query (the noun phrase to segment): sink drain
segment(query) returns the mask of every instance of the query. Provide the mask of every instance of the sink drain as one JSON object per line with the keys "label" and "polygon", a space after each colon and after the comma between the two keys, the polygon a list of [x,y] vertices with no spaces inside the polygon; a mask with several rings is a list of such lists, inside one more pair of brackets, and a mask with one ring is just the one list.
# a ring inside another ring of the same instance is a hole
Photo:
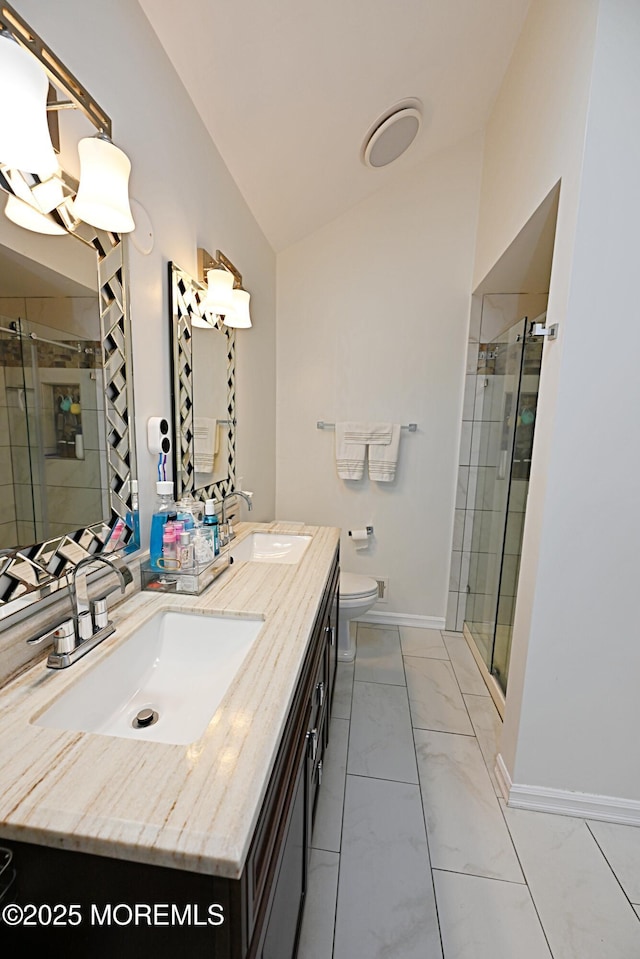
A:
{"label": "sink drain", "polygon": [[150,708],[144,708],[138,712],[132,722],[132,727],[136,729],[146,728],[154,724],[158,721],[159,716],[158,712]]}

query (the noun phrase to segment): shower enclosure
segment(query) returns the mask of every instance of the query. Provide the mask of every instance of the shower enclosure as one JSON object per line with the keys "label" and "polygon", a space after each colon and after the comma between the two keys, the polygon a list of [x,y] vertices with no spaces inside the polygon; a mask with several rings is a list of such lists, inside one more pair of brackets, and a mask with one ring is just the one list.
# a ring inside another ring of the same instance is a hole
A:
{"label": "shower enclosure", "polygon": [[[0,448],[1,470],[0,549],[11,549],[17,545],[38,542],[87,525],[108,514],[103,387],[100,340],[52,324],[0,315]],[[62,306],[76,318],[76,327],[82,327],[83,310],[93,316],[93,302],[89,307],[81,298],[74,301],[68,298]],[[53,312],[52,301],[40,300],[39,313]],[[28,305],[36,312],[35,300],[29,300]],[[58,302],[56,308],[58,315],[65,312]]]}
{"label": "shower enclosure", "polygon": [[545,313],[532,321],[525,317],[488,342],[481,342],[479,348],[472,432],[471,470],[475,481],[475,492],[470,488],[464,531],[470,554],[464,625],[490,673],[495,679],[502,692],[506,694],[514,616],[536,415],[539,381],[544,337],[531,333],[536,324],[545,324]]}

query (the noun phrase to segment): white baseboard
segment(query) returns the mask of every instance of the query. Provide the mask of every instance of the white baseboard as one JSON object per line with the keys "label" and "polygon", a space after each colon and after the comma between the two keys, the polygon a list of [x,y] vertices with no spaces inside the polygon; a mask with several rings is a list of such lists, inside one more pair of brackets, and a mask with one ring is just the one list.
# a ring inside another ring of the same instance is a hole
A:
{"label": "white baseboard", "polygon": [[629,799],[576,792],[545,787],[529,786],[513,783],[501,755],[497,755],[495,771],[509,807],[569,816],[576,818],[597,820],[628,825],[640,826],[640,801]]}
{"label": "white baseboard", "polygon": [[382,625],[392,625],[414,627],[428,629],[444,629],[445,623],[444,617],[423,616],[416,614],[408,614],[391,612],[375,611],[369,611],[356,621],[367,623]]}
{"label": "white baseboard", "polygon": [[504,799],[508,801],[510,791],[512,784],[511,778],[508,770],[500,753],[497,753],[494,771]]}

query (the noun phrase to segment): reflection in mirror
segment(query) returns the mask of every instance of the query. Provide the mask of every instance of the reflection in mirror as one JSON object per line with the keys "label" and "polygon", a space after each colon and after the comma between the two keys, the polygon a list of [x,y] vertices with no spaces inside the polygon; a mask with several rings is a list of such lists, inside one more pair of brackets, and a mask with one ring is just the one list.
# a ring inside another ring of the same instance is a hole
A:
{"label": "reflection in mirror", "polygon": [[194,450],[195,488],[208,487],[226,480],[228,472],[228,460],[227,453],[229,438],[227,369],[227,337],[221,329],[208,329],[192,326],[192,362],[194,434]]}
{"label": "reflection in mirror", "polygon": [[206,288],[175,264],[169,263],[172,333],[174,436],[174,473],[177,497],[190,493],[201,500],[213,498],[218,500],[235,489],[235,337],[233,329],[224,326],[220,318],[208,316],[203,309]]}
{"label": "reflection in mirror", "polygon": [[[65,252],[64,274],[0,244],[0,501],[0,548],[6,549],[45,540],[109,518],[103,378],[100,343],[100,316],[94,253],[69,237],[41,238],[39,255],[44,261],[47,243],[53,244],[59,270]],[[4,224],[0,222],[0,238],[9,240]]]}
{"label": "reflection in mirror", "polygon": [[[78,80],[7,3],[0,10],[1,25],[40,61],[49,79],[48,114],[50,131],[60,167],[49,179],[0,163],[0,198],[7,198],[0,211],[0,470],[0,618],[6,618],[66,586],[66,575],[81,558],[107,550],[137,549],[131,492],[136,476],[131,343],[124,245],[119,234],[94,227],[76,218],[72,201],[78,190],[78,139],[102,131],[111,134],[111,121]],[[57,235],[48,236],[16,225],[13,209],[34,214],[39,227]]]}

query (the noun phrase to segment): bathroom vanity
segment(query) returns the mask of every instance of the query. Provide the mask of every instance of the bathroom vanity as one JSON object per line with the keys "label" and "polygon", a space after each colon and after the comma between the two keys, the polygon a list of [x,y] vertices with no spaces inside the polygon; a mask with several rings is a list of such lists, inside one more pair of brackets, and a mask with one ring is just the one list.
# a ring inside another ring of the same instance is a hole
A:
{"label": "bathroom vanity", "polygon": [[[69,670],[50,671],[41,662],[2,689],[0,700],[0,846],[11,849],[16,872],[15,900],[25,911],[15,928],[0,921],[0,944],[55,946],[67,956],[177,956],[209,956],[213,959],[294,959],[307,884],[311,830],[321,781],[336,670],[339,563],[339,529],[303,527],[310,544],[296,563],[236,562],[199,597],[137,594],[112,611],[116,633]],[[160,608],[236,618],[264,618],[264,625],[200,739],[183,745],[37,726],[38,718],[81,677],[116,650]],[[274,532],[274,525],[244,524],[238,525],[238,544],[254,530]]]}

